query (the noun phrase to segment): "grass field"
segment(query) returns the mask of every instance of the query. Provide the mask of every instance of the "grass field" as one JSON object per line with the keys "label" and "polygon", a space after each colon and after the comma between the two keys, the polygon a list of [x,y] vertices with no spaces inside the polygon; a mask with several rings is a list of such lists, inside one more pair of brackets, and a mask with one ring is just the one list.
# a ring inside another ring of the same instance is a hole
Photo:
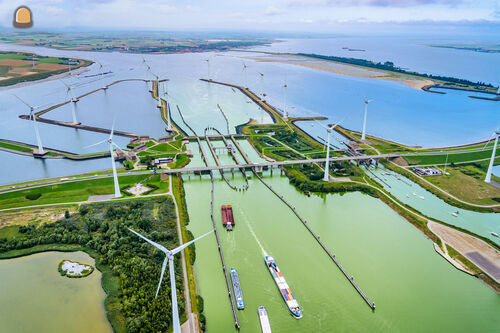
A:
{"label": "grass field", "polygon": [[[50,57],[42,56],[29,53],[13,52],[0,52],[0,86],[7,86],[26,81],[33,81],[43,79],[53,75],[62,73],[68,70],[68,63],[70,59],[66,58]],[[76,59],[72,59],[73,64],[71,65],[71,69],[92,64],[89,61]]]}
{"label": "grass field", "polygon": [[[448,160],[446,154],[440,155],[416,156],[405,156],[404,159],[411,165],[436,165],[445,164],[447,158],[447,164],[455,163],[469,162],[479,160],[491,158],[492,150],[480,150],[474,152],[456,153],[452,153],[448,154]],[[497,148],[495,160],[499,163],[500,161],[500,150]]]}
{"label": "grass field", "polygon": [[[106,178],[51,185],[30,189],[0,194],[0,209],[57,203],[86,201],[91,195],[97,195],[112,194],[114,190],[113,179],[111,177]],[[128,176],[119,177],[120,187],[131,186],[149,177],[144,184],[153,184],[159,188],[153,193],[164,193],[168,191],[168,181],[160,181],[160,175],[151,176],[147,175],[132,175]],[[40,194],[42,195],[36,200],[29,200],[26,196]]]}
{"label": "grass field", "polygon": [[[500,204],[500,189],[484,182],[485,172],[482,170],[472,165],[462,165],[464,166],[448,167],[446,171],[450,174],[448,175],[426,177],[425,179],[462,200],[476,204],[487,205]],[[493,179],[500,182],[500,178],[496,177]]]}

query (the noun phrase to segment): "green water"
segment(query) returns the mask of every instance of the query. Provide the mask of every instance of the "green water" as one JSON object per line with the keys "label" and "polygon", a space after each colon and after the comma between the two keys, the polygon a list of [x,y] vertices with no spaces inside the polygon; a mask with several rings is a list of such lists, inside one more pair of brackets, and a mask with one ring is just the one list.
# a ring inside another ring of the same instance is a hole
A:
{"label": "green water", "polygon": [[96,270],[86,278],[69,278],[61,276],[58,271],[58,265],[62,259],[74,260],[82,263],[94,265],[94,260],[83,252],[66,253],[56,252],[46,252],[14,259],[0,260],[0,275],[2,279],[0,286],[0,318],[1,332],[76,332],[112,332],[111,326],[107,320],[103,303],[105,294],[101,287],[101,273]]}
{"label": "green water", "polygon": [[[215,216],[227,265],[238,270],[242,287],[246,309],[238,312],[242,332],[260,332],[256,307],[263,305],[267,308],[273,332],[492,332],[500,327],[500,296],[480,281],[457,270],[435,253],[432,243],[420,232],[379,200],[357,193],[307,197],[294,189],[285,178],[275,174],[273,178],[267,176],[266,181],[293,203],[378,308],[373,313],[295,216],[259,180],[251,179],[249,191],[241,192],[230,191],[223,181],[217,179],[215,189]],[[204,298],[208,332],[235,332],[215,237],[197,243],[197,257],[195,266],[199,291]],[[210,181],[208,177],[185,180],[186,198],[190,216],[190,228],[196,236],[210,229]],[[263,250],[274,257],[303,310],[304,317],[298,320],[291,317],[264,263]],[[220,208],[221,204],[233,204],[236,226],[234,232],[228,233],[221,226]]]}

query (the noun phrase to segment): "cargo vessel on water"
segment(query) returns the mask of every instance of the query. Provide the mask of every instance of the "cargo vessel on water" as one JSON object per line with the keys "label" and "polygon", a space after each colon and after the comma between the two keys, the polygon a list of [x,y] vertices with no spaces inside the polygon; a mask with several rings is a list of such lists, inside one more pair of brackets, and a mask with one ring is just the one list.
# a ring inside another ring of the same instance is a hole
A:
{"label": "cargo vessel on water", "polygon": [[283,275],[279,269],[273,257],[269,256],[265,256],[265,261],[268,268],[277,285],[279,290],[287,306],[294,317],[298,319],[302,317],[302,311],[299,305],[287,283]]}
{"label": "cargo vessel on water", "polygon": [[269,320],[266,309],[263,305],[258,308],[258,312],[261,329],[262,333],[272,333],[272,332]]}
{"label": "cargo vessel on water", "polygon": [[230,205],[222,205],[221,208],[222,222],[223,226],[225,226],[227,231],[232,231],[233,227],[235,224],[233,215],[232,206]]}
{"label": "cargo vessel on water", "polygon": [[235,268],[230,268],[230,272],[233,288],[236,305],[238,310],[242,310],[245,308],[240,284],[239,279],[237,272]]}

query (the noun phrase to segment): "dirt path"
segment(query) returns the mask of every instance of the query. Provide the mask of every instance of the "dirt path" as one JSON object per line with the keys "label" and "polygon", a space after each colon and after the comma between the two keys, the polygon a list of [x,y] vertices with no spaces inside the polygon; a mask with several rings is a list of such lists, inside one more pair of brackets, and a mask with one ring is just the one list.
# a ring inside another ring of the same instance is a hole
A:
{"label": "dirt path", "polygon": [[449,227],[430,221],[428,224],[429,229],[438,236],[447,244],[477,266],[497,282],[500,283],[500,252],[495,249],[488,244],[479,239]]}

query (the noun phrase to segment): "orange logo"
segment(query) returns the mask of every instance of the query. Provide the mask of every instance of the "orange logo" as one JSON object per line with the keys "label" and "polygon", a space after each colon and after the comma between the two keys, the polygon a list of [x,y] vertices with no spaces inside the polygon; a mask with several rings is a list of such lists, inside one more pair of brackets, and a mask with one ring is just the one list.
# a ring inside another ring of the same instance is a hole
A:
{"label": "orange logo", "polygon": [[31,10],[28,7],[24,6],[20,6],[15,10],[13,23],[14,27],[21,28],[27,28],[32,27],[33,23],[32,14]]}

